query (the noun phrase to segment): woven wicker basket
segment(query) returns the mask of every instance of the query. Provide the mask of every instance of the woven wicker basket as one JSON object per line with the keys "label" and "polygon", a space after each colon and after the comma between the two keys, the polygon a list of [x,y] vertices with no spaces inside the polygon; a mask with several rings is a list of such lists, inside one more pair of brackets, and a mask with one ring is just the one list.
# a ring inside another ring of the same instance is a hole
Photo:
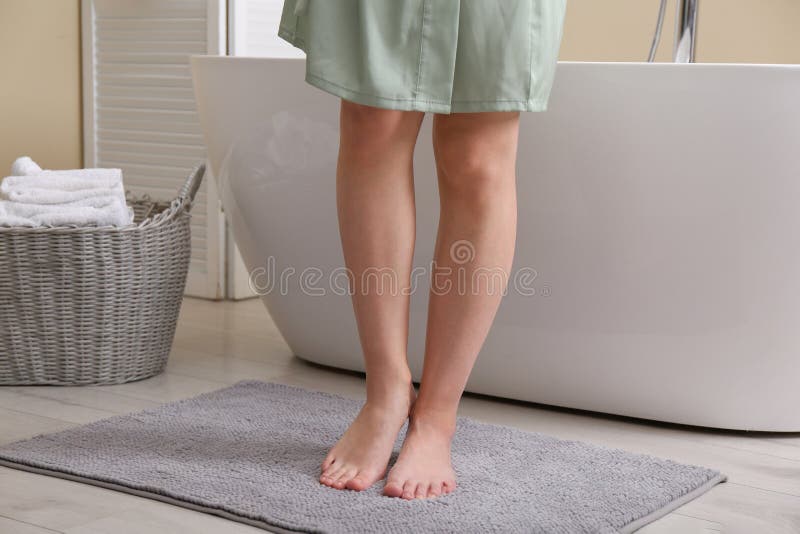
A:
{"label": "woven wicker basket", "polygon": [[97,227],[0,228],[0,385],[62,385],[115,384],[151,377],[164,369],[171,348],[186,281],[190,255],[190,209],[206,168],[201,165],[194,169],[176,198],[165,206],[146,201],[133,202],[135,225],[120,228]]}

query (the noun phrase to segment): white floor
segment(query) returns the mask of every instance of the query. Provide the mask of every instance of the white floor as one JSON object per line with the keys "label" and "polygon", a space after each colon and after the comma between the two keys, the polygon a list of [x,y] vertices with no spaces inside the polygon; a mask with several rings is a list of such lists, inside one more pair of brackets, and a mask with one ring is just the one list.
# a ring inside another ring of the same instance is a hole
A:
{"label": "white floor", "polygon": [[[118,386],[73,388],[27,387],[0,387],[0,444],[114,415],[139,410],[225,386],[246,378],[276,381],[360,398],[364,395],[363,379],[357,375],[320,368],[294,358],[259,301],[252,300],[236,303],[186,299],[167,372],[152,379]],[[742,434],[662,425],[469,396],[462,401],[462,414],[490,422],[516,426],[520,428],[714,467],[727,473],[731,480],[640,531],[645,534],[718,532],[731,533],[800,533],[800,434]],[[205,514],[104,489],[0,467],[0,533],[30,533],[61,532],[73,534],[104,533],[256,533],[264,531]]]}

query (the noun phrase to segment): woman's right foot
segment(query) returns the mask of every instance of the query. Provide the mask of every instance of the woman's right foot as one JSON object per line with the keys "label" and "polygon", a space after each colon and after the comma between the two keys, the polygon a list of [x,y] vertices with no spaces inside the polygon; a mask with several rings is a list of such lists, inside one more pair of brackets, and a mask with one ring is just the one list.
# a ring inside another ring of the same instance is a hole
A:
{"label": "woman's right foot", "polygon": [[410,380],[402,380],[397,386],[386,389],[381,399],[368,399],[351,425],[323,461],[319,480],[322,484],[337,489],[365,490],[381,479],[385,474],[398,433],[409,415],[415,396],[413,385]]}

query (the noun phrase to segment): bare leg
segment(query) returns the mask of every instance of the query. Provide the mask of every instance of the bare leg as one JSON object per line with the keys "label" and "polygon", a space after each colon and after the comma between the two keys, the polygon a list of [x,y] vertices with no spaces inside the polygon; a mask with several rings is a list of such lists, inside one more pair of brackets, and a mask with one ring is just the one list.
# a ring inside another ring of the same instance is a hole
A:
{"label": "bare leg", "polygon": [[451,492],[455,487],[455,477],[450,460],[450,444],[455,428],[457,406],[476,358],[488,332],[505,289],[513,258],[516,230],[515,165],[518,135],[519,113],[512,112],[435,115],[433,137],[439,181],[441,213],[435,253],[435,260],[438,279],[433,281],[429,304],[425,359],[419,393],[410,417],[408,433],[398,460],[389,473],[384,491],[386,495],[409,499],[433,497]]}
{"label": "bare leg", "polygon": [[408,416],[414,393],[407,361],[409,294],[401,290],[409,285],[415,235],[415,213],[412,162],[414,146],[424,114],[419,112],[404,112],[365,106],[342,100],[340,116],[340,143],[337,173],[337,201],[340,232],[346,265],[351,273],[352,300],[365,361],[367,388],[367,401],[354,422],[323,461],[320,482],[334,488],[364,490],[384,476],[397,434]]}

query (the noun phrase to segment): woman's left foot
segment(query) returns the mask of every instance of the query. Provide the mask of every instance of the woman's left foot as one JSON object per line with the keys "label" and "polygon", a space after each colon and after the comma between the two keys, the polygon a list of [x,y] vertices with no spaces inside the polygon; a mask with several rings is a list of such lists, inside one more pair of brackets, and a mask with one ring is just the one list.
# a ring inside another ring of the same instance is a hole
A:
{"label": "woman's left foot", "polygon": [[447,418],[428,417],[412,411],[406,437],[397,460],[389,472],[383,493],[388,496],[406,499],[421,499],[438,497],[452,492],[456,488],[455,475],[451,465],[450,447],[455,425]]}

